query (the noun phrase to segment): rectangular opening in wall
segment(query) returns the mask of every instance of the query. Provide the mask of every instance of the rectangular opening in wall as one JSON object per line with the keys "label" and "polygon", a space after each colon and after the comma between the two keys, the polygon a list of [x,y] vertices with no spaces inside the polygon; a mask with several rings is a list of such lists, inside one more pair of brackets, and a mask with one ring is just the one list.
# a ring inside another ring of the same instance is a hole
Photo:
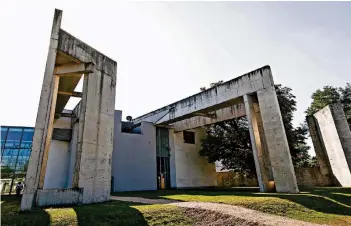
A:
{"label": "rectangular opening in wall", "polygon": [[184,143],[195,144],[195,134],[194,132],[184,131],[183,132]]}

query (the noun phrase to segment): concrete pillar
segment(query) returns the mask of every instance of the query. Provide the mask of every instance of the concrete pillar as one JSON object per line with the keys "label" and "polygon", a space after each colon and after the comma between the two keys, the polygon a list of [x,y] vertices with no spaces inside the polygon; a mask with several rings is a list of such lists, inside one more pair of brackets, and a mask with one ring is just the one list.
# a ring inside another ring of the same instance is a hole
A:
{"label": "concrete pillar", "polygon": [[248,121],[251,142],[257,175],[257,177],[261,193],[262,192],[266,192],[271,191],[271,187],[269,182],[274,180],[273,177],[267,147],[263,130],[261,115],[260,116],[257,100],[254,96],[248,95],[244,95],[244,101],[246,114]]}
{"label": "concrete pillar", "polygon": [[[317,124],[314,117],[310,116],[306,118],[307,124],[308,122],[309,131],[312,141],[316,155],[317,162],[319,166],[320,170],[320,173],[326,178],[332,178],[332,173],[331,168],[325,148],[319,133]],[[326,184],[333,184],[332,180],[331,180]]]}
{"label": "concrete pillar", "polygon": [[276,190],[277,192],[298,193],[299,191],[289,149],[278,101],[275,90],[274,86],[257,91],[257,94],[263,125],[266,140],[268,148],[270,161],[271,163]]}
{"label": "concrete pillar", "polygon": [[89,203],[107,201],[110,199],[111,168],[114,132],[114,118],[115,96],[116,75],[110,75],[96,69],[94,69],[94,72],[84,77],[82,101],[81,103],[79,123],[80,123],[79,131],[77,157],[74,182],[75,186],[83,188],[83,203]]}
{"label": "concrete pillar", "polygon": [[[317,112],[313,116],[317,122],[318,134],[320,139],[323,144],[324,149],[329,162],[332,173],[336,180],[337,184],[346,187],[351,186],[351,175],[350,170],[347,159],[349,155],[351,137],[349,128],[341,106],[337,104],[329,105]],[[317,155],[318,148],[317,147],[316,152]]]}
{"label": "concrete pillar", "polygon": [[331,104],[330,107],[334,122],[339,138],[340,142],[348,164],[350,170],[351,172],[351,136],[350,127],[348,124],[342,105],[339,103],[334,103],[336,104]]}
{"label": "concrete pillar", "polygon": [[55,86],[59,85],[55,81],[56,77],[53,74],[57,52],[59,32],[62,16],[62,11],[58,10],[55,10],[49,48],[44,76],[36,121],[31,155],[26,176],[25,184],[20,209],[23,211],[30,210],[34,202],[35,194],[38,188],[40,177],[40,172],[42,168],[42,164],[45,146],[51,146],[46,142],[51,141],[49,123],[52,119],[51,108],[55,103],[52,102],[54,95]]}

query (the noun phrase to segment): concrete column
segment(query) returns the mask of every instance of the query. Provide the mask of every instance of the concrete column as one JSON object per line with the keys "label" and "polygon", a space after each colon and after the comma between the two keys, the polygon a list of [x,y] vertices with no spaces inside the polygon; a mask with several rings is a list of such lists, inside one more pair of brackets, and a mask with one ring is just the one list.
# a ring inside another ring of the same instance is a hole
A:
{"label": "concrete column", "polygon": [[83,193],[83,203],[89,203],[107,201],[110,199],[111,169],[114,132],[114,118],[115,96],[116,75],[109,75],[94,68],[94,72],[84,78],[82,102],[80,112],[80,126],[79,131],[77,157],[80,159],[76,161],[75,183],[79,188],[84,188]]}
{"label": "concrete column", "polygon": [[261,116],[259,112],[258,104],[256,98],[250,95],[244,95],[244,101],[246,114],[248,121],[251,142],[255,164],[260,191],[263,192],[271,191],[270,181],[273,181],[273,176],[271,170],[271,166],[268,154],[266,142],[264,136]]}
{"label": "concrete column", "polygon": [[[320,173],[327,178],[332,178],[332,173],[330,165],[326,151],[318,130],[318,127],[314,117],[310,116],[306,118],[309,127],[309,131],[312,141],[316,155],[317,162],[319,166],[320,170]],[[332,184],[332,180],[327,184]]]}
{"label": "concrete column", "polygon": [[289,149],[278,101],[274,86],[257,91],[257,94],[263,125],[264,132],[268,148],[270,161],[271,163],[276,190],[277,192],[298,193],[299,191]]}
{"label": "concrete column", "polygon": [[334,122],[339,138],[344,153],[351,173],[351,136],[350,127],[348,124],[342,105],[339,103],[334,103],[336,104],[331,104],[330,107]]}
{"label": "concrete column", "polygon": [[347,160],[347,153],[350,149],[349,142],[351,137],[347,122],[345,118],[340,115],[342,113],[342,107],[335,105],[329,105],[317,112],[313,116],[317,122],[318,132],[319,138],[320,138],[326,153],[331,169],[333,175],[336,180],[337,184],[346,187],[351,186],[351,175],[349,166]]}
{"label": "concrete column", "polygon": [[62,16],[62,11],[58,10],[55,10],[49,48],[44,75],[40,99],[38,109],[33,140],[32,150],[28,167],[20,209],[23,211],[30,210],[34,202],[34,197],[39,185],[40,171],[42,168],[42,164],[45,146],[49,146],[46,144],[49,128],[49,124],[51,117],[52,102],[55,88],[55,78],[53,75],[57,51],[59,33]]}

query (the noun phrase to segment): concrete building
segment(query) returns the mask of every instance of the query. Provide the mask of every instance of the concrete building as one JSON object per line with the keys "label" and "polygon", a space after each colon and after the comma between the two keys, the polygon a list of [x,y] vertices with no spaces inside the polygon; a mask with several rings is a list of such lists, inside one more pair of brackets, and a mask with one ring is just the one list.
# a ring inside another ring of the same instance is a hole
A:
{"label": "concrete building", "polygon": [[[127,122],[121,120],[121,111],[115,111],[115,96],[117,63],[65,31],[60,26],[63,12],[56,9],[53,23],[50,44],[33,139],[33,145],[26,177],[24,193],[21,204],[21,210],[29,210],[34,205],[44,206],[91,203],[110,200],[111,186],[113,191],[150,190],[166,188],[191,188],[216,186],[216,164],[209,164],[205,158],[197,154],[201,147],[200,140],[205,136],[204,126],[214,123],[247,115],[259,186],[262,192],[273,190],[280,192],[295,193],[299,192],[276,94],[271,70],[269,66],[265,66],[219,85],[151,112]],[[63,109],[71,96],[81,98],[80,103],[72,110]],[[75,87],[83,75],[83,92],[74,92]]]}

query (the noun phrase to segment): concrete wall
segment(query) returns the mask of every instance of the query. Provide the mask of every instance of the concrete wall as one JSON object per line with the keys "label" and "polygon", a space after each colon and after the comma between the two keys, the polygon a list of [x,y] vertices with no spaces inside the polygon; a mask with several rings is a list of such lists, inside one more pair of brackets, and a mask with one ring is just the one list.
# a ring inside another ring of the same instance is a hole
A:
{"label": "concrete wall", "polygon": [[175,155],[176,177],[176,184],[177,188],[187,188],[200,187],[215,186],[217,185],[216,170],[215,164],[209,164],[206,158],[199,156],[198,152],[201,148],[201,140],[205,135],[205,131],[201,128],[197,128],[199,129],[189,130],[190,131],[195,132],[195,144],[184,143],[183,136],[183,132],[174,133]]}
{"label": "concrete wall", "polygon": [[81,189],[49,189],[41,190],[41,189],[37,191],[36,204],[39,206],[51,206],[70,205],[82,204],[83,190]]}
{"label": "concrete wall", "polygon": [[321,171],[320,167],[307,167],[303,168],[295,168],[295,172],[297,180],[298,186],[301,187],[318,187],[329,186],[333,186],[333,178],[329,175],[322,174]]}
{"label": "concrete wall", "polygon": [[157,190],[156,151],[156,130],[152,123],[146,122],[141,122],[141,134],[121,133],[121,119],[122,111],[115,111],[115,130],[112,167],[113,185],[114,191],[154,190]]}
{"label": "concrete wall", "polygon": [[69,155],[68,170],[67,175],[66,188],[72,188],[73,186],[73,180],[75,167],[76,157],[77,146],[78,136],[78,129],[79,125],[80,124],[76,123],[72,126],[72,135],[69,150]]}
{"label": "concrete wall", "polygon": [[236,172],[217,172],[217,186],[220,187],[259,187],[258,182],[256,177],[251,178],[245,177],[242,173]]}
{"label": "concrete wall", "polygon": [[[329,105],[314,114],[314,118],[316,119],[318,125],[319,135],[324,145],[325,150],[328,157],[332,173],[335,177],[338,182],[341,186],[351,186],[351,176],[349,167],[344,152],[342,143],[344,140],[343,136],[347,133],[343,134],[340,138],[338,131],[338,127],[340,127],[340,116],[338,116],[339,111],[336,107],[333,111],[333,105]],[[334,121],[334,114],[336,119]]]}
{"label": "concrete wall", "polygon": [[[50,146],[48,160],[47,165],[44,182],[44,189],[61,188],[66,188],[67,181],[67,177],[69,158],[69,152],[70,142],[64,141],[52,140]],[[61,128],[65,129],[70,128],[70,122],[71,122],[70,118],[64,117],[60,117],[54,121],[53,128]]]}

